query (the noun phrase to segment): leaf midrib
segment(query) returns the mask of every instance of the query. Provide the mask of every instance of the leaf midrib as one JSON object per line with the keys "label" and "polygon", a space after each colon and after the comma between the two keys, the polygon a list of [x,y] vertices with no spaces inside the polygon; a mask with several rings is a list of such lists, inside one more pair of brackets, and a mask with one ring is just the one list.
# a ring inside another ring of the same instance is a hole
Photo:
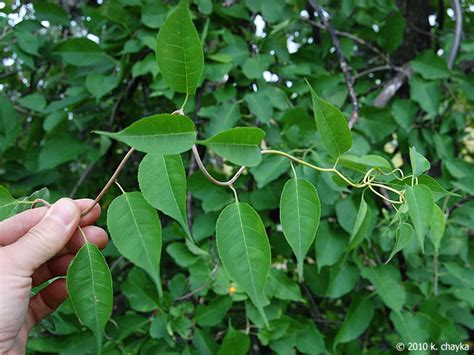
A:
{"label": "leaf midrib", "polygon": [[[156,278],[156,274],[155,274],[153,266],[153,263],[151,259],[147,248],[143,240],[143,237],[134,213],[128,197],[127,194],[122,195],[125,197],[128,206],[135,226],[137,230],[140,237],[139,239],[145,252],[145,253],[149,266],[151,266],[151,270],[153,270],[154,277]],[[155,284],[157,281],[155,278]]]}
{"label": "leaf midrib", "polygon": [[185,216],[183,216],[182,211],[179,205],[175,195],[175,190],[174,190],[170,180],[170,177],[168,172],[168,168],[165,157],[166,156],[162,155],[164,169],[165,171],[166,181],[171,192],[172,197],[176,207],[177,207],[178,213],[180,217],[180,224],[184,227]]}
{"label": "leaf midrib", "polygon": [[[239,224],[241,231],[241,236],[242,234],[245,250],[245,254],[247,262],[249,269],[249,273],[254,294],[257,299],[258,295],[256,288],[255,282],[252,271],[252,267],[250,263],[250,260],[248,252],[248,247],[246,241],[245,232],[243,227],[243,223],[240,210],[240,203],[236,203],[238,218],[239,216]],[[260,299],[256,300],[254,300],[260,304]]]}
{"label": "leaf midrib", "polygon": [[87,242],[86,244],[85,244],[88,257],[89,264],[91,276],[91,284],[92,288],[93,300],[94,313],[95,317],[96,329],[99,334],[100,331],[100,326],[98,316],[98,312],[96,300],[97,296],[95,288],[95,280],[94,273],[92,265],[92,260],[90,251],[89,249],[90,247]]}

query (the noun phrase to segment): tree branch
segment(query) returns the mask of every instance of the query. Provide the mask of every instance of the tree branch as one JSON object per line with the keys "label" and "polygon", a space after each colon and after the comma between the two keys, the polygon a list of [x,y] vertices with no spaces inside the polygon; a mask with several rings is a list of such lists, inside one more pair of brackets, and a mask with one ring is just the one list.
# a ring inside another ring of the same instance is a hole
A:
{"label": "tree branch", "polygon": [[454,39],[448,62],[448,69],[452,69],[453,66],[456,58],[457,53],[459,49],[461,41],[462,29],[462,11],[461,6],[459,0],[453,0],[454,10],[455,11],[456,23]]}
{"label": "tree branch", "polygon": [[359,105],[358,100],[353,87],[354,81],[350,73],[350,69],[347,63],[343,54],[337,34],[335,29],[330,21],[329,17],[325,16],[323,9],[313,0],[309,0],[310,4],[318,14],[323,25],[327,29],[331,36],[332,42],[336,50],[336,54],[338,58],[341,69],[343,73],[344,77],[351,101],[352,106],[352,110],[351,117],[349,121],[349,127],[352,128],[358,120],[359,116]]}
{"label": "tree branch", "polygon": [[389,70],[394,70],[396,71],[405,73],[405,71],[403,68],[395,66],[389,65],[385,65],[383,66],[379,66],[371,68],[368,69],[357,73],[353,76],[354,81],[368,74],[369,74],[380,71]]}
{"label": "tree branch", "polygon": [[405,64],[401,69],[402,69],[396,76],[384,84],[383,88],[379,95],[374,99],[373,106],[380,108],[385,107],[390,100],[401,87],[405,81],[405,80],[410,79],[413,72],[409,64]]}
{"label": "tree branch", "polygon": [[[368,48],[378,55],[382,57],[385,62],[389,63],[390,61],[388,56],[375,46],[369,42],[355,35],[348,32],[342,31],[335,29],[335,33],[339,36],[348,38],[359,44],[364,46]],[[324,25],[314,21],[309,20],[307,22],[316,27],[320,29],[322,29],[328,31],[328,28]]]}

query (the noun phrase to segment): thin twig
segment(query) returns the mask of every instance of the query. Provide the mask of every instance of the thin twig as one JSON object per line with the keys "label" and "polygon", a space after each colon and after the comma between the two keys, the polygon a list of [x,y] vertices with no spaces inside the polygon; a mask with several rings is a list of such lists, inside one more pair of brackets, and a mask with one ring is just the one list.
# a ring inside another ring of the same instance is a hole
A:
{"label": "thin twig", "polygon": [[20,72],[20,69],[16,69],[12,71],[5,71],[4,73],[0,74],[0,80],[5,79],[11,76],[13,76]]}
{"label": "thin twig", "polygon": [[[369,42],[351,33],[335,29],[335,33],[339,36],[348,38],[368,48],[378,55],[382,57],[385,62],[390,62],[389,57],[379,49],[375,46]],[[324,30],[328,31],[328,28],[324,25],[314,21],[308,20],[307,22],[316,27]]]}
{"label": "thin twig", "polygon": [[352,106],[352,110],[351,117],[349,121],[349,127],[352,128],[358,120],[359,116],[359,105],[358,100],[353,87],[354,81],[350,73],[350,69],[342,51],[338,36],[337,37],[336,31],[331,22],[329,17],[325,16],[323,9],[313,0],[310,0],[309,3],[315,10],[318,14],[323,24],[327,29],[331,36],[332,42],[335,48],[341,69],[343,73],[344,77],[351,101]]}
{"label": "thin twig", "polygon": [[129,150],[123,158],[113,174],[108,181],[102,190],[97,196],[94,201],[92,205],[82,212],[81,216],[84,216],[88,214],[102,198],[108,190],[110,187],[115,181],[117,177],[125,165],[128,160],[134,152],[134,148],[130,148]]}
{"label": "thin twig", "polygon": [[448,69],[452,69],[453,66],[456,58],[457,53],[459,49],[461,41],[462,29],[462,11],[461,6],[459,0],[453,0],[454,9],[456,21],[455,33],[454,38],[453,45],[450,54],[448,62]]}
{"label": "thin twig", "polygon": [[377,72],[387,70],[394,70],[405,74],[405,70],[401,67],[394,66],[390,65],[385,65],[383,66],[379,66],[367,69],[363,71],[357,73],[353,76],[354,81],[366,75]]}
{"label": "thin twig", "polygon": [[245,166],[241,166],[239,169],[231,179],[227,181],[221,181],[216,179],[208,172],[203,163],[199,155],[196,145],[193,145],[192,149],[193,155],[199,168],[208,179],[213,183],[220,186],[224,186],[227,187],[232,186],[239,177],[243,172],[245,170]]}
{"label": "thin twig", "polygon": [[96,163],[96,161],[94,161],[86,168],[75,185],[74,186],[69,195],[70,198],[73,198],[76,194],[80,186],[82,185],[89,175],[94,169],[94,167]]}

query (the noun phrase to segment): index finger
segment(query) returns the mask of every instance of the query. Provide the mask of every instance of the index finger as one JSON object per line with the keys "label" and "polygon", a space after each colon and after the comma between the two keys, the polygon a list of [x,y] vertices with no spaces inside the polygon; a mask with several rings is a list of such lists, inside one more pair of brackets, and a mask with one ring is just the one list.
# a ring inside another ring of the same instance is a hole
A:
{"label": "index finger", "polygon": [[[0,245],[8,245],[13,243],[23,236],[25,234],[34,226],[41,221],[49,208],[45,206],[28,210],[18,214],[0,222]],[[89,213],[81,218],[79,224],[81,227],[95,223],[100,216],[101,212],[101,207],[97,204]],[[91,199],[79,199],[75,201],[81,210],[85,210],[95,202]]]}

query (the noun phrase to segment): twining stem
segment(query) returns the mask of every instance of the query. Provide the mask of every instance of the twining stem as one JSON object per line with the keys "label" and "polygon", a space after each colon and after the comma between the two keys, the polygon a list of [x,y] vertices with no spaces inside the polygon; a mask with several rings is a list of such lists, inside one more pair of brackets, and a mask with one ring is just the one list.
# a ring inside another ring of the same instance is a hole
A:
{"label": "twining stem", "polygon": [[239,169],[231,179],[227,181],[220,181],[216,179],[208,172],[203,163],[199,155],[196,145],[193,145],[192,150],[194,157],[199,168],[208,179],[213,183],[217,185],[227,187],[232,186],[239,177],[243,172],[245,170],[245,166],[241,166]]}
{"label": "twining stem", "polygon": [[106,193],[114,182],[121,171],[124,167],[126,163],[129,159],[135,150],[133,149],[135,148],[130,148],[108,181],[104,187],[94,200],[93,204],[86,209],[82,212],[81,216],[84,216],[88,214],[102,198]]}
{"label": "twining stem", "polygon": [[[363,183],[356,183],[352,181],[346,177],[340,172],[335,168],[337,164],[334,164],[333,168],[325,168],[314,165],[303,160],[297,158],[287,153],[276,150],[262,150],[261,153],[264,154],[273,154],[283,156],[289,159],[294,162],[304,165],[318,171],[325,172],[331,172],[336,174],[349,185],[355,188],[362,188],[367,187],[373,192],[384,200],[393,204],[400,204],[404,203],[404,198],[403,193],[395,189],[380,183],[374,182],[375,178],[372,174],[373,171],[378,170],[372,167],[365,175],[363,179]],[[384,196],[375,190],[373,187],[377,187],[391,191],[399,196],[399,200],[397,201],[391,199]]]}
{"label": "twining stem", "polygon": [[349,185],[356,188],[362,188],[368,186],[365,184],[358,184],[353,182],[347,178],[335,168],[325,168],[314,165],[303,160],[297,158],[287,153],[281,151],[275,150],[262,150],[261,153],[264,154],[273,154],[283,156],[293,161],[311,168],[318,171],[325,172],[331,172],[336,174],[342,179]]}
{"label": "twining stem", "polygon": [[[334,173],[337,175],[349,185],[355,188],[364,188],[368,187],[372,192],[384,200],[392,204],[403,204],[405,200],[404,197],[404,191],[399,191],[389,186],[387,186],[379,182],[374,182],[376,176],[371,173],[376,172],[380,172],[384,175],[392,174],[396,171],[399,171],[402,177],[404,176],[400,169],[396,169],[389,173],[385,173],[377,168],[372,168],[366,172],[361,184],[352,181],[336,169],[337,163],[331,168],[326,168],[320,167],[297,158],[287,153],[276,150],[266,149],[261,151],[262,154],[273,154],[282,156],[288,158],[291,162],[292,170],[296,179],[296,172],[292,163],[295,162],[301,164],[317,171]],[[192,149],[193,154],[199,168],[208,179],[213,183],[220,186],[229,187],[235,192],[233,185],[245,169],[242,165],[231,179],[227,181],[219,181],[212,176],[205,167],[200,157],[196,146],[194,145]],[[378,192],[374,187],[376,187],[390,191],[399,196],[399,200],[393,200]]]}

